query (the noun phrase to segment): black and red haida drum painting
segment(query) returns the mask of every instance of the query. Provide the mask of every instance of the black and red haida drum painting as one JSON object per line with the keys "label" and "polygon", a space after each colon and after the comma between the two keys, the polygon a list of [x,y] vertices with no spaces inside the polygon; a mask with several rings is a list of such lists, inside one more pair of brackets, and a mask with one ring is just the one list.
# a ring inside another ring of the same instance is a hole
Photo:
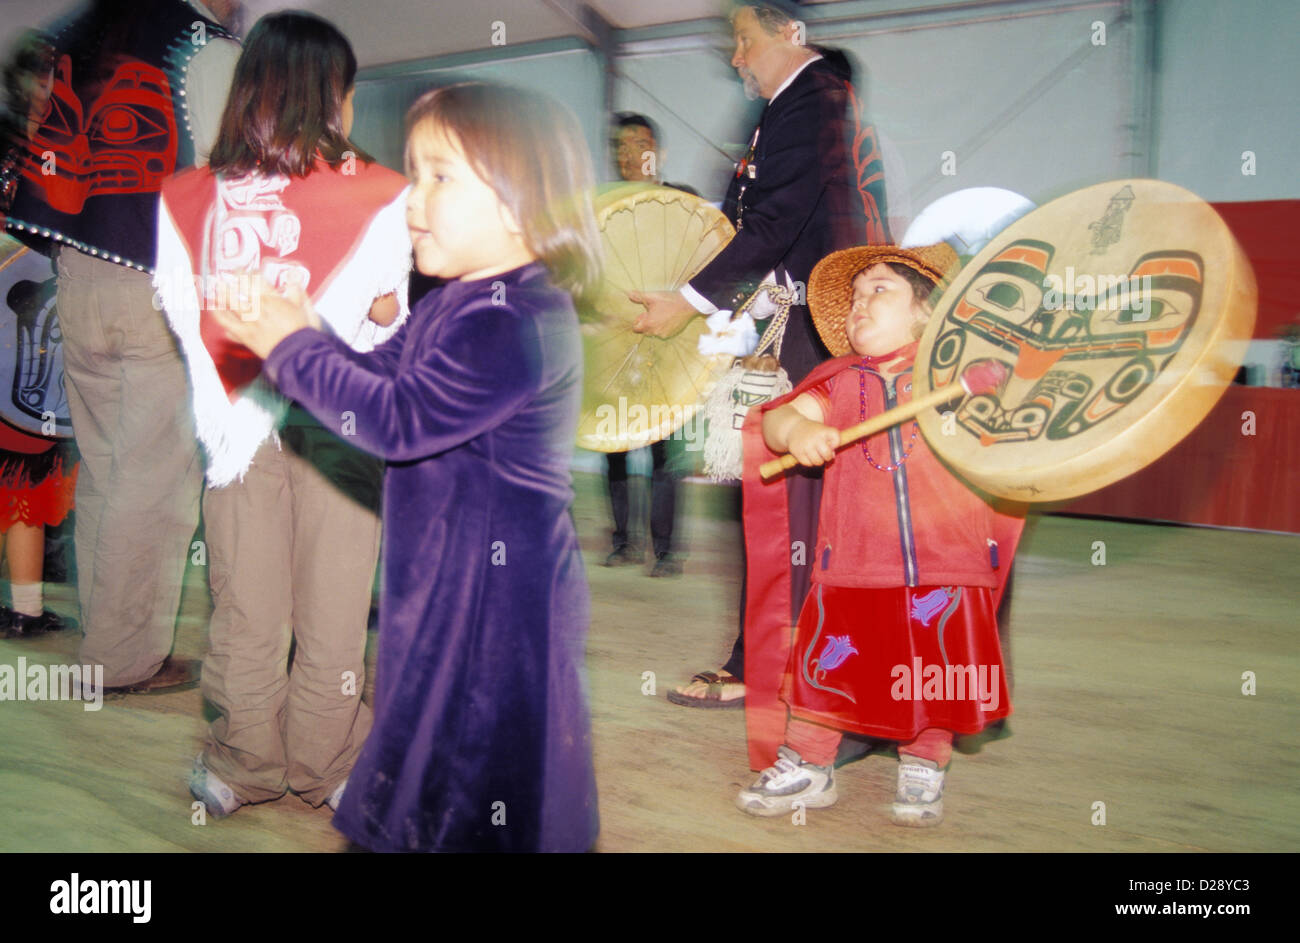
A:
{"label": "black and red haida drum painting", "polygon": [[72,429],[63,382],[62,340],[55,305],[56,275],[50,259],[33,251],[10,237],[0,234],[0,349],[0,419],[19,430],[37,436],[71,438]]}
{"label": "black and red haida drum painting", "polygon": [[1006,364],[1010,376],[996,392],[966,398],[949,416],[930,409],[918,419],[930,447],[967,480],[992,494],[1019,501],[1056,501],[1085,494],[1125,477],[1162,455],[1204,418],[1235,375],[1254,327],[1257,290],[1251,266],[1222,219],[1207,203],[1182,188],[1160,181],[1133,179],[1095,185],[1050,202],[1009,225],[958,273],[939,299],[915,361],[917,397],[954,380],[972,361],[994,359]]}

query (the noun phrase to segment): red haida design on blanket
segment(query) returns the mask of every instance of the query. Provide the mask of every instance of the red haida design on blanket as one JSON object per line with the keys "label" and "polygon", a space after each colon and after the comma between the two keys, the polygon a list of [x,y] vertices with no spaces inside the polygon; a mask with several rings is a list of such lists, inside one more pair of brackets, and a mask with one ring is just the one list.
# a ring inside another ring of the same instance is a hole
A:
{"label": "red haida design on blanket", "polygon": [[[178,144],[176,125],[171,105],[172,92],[164,72],[140,60],[127,59],[119,63],[97,97],[86,108],[73,88],[71,60],[65,54],[56,68],[47,114],[28,145],[28,158],[23,177],[43,192],[46,203],[63,214],[79,214],[89,198],[102,194],[157,193],[163,179],[175,171]],[[51,162],[57,173],[49,173]]]}
{"label": "red haida design on blanket", "polygon": [[[303,261],[287,259],[298,251],[302,233],[302,222],[298,214],[284,204],[283,195],[291,179],[251,175],[228,181],[216,180],[216,200],[207,216],[207,226],[200,258],[202,303],[206,313],[220,306],[238,307],[239,303],[251,304],[248,294],[253,288],[249,275],[256,274],[278,290],[284,290],[295,277],[310,291],[311,270]],[[261,362],[245,348],[227,340],[213,318],[204,316],[201,327],[204,344],[214,356],[228,396],[254,380],[260,372]]]}

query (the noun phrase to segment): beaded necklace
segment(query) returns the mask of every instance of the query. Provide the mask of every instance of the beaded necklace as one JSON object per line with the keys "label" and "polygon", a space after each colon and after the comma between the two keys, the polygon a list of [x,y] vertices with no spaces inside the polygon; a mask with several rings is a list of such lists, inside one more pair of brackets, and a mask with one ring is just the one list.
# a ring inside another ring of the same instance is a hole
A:
{"label": "beaded necklace", "polygon": [[[892,361],[917,345],[911,344],[880,357],[864,356],[859,371],[860,420],[864,422],[867,418],[866,386],[865,377],[867,368]],[[861,439],[861,448],[866,461],[878,471],[891,472],[901,467],[908,459],[914,450],[919,429],[919,424],[913,420],[911,433],[906,450],[898,462],[884,466],[877,463],[871,455],[867,438]]]}

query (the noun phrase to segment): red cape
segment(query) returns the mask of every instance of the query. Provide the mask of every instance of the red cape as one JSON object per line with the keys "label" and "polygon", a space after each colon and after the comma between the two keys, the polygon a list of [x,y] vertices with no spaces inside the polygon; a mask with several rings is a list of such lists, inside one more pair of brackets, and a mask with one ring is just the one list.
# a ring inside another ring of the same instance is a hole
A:
{"label": "red cape", "polygon": [[[745,646],[746,721],[750,767],[757,771],[773,765],[786,733],[787,706],[778,698],[793,639],[794,627],[790,625],[791,599],[789,520],[786,485],[783,475],[764,482],[757,472],[761,464],[779,456],[765,446],[760,419],[766,410],[781,406],[859,360],[859,355],[849,355],[821,363],[791,392],[749,412],[743,428],[744,460],[743,494],[744,532],[747,562]],[[998,506],[994,528],[1000,559],[999,583],[995,591],[995,605],[999,605],[1024,524],[1025,506]],[[812,561],[816,548],[805,548],[806,559]],[[786,539],[774,539],[783,533]]]}

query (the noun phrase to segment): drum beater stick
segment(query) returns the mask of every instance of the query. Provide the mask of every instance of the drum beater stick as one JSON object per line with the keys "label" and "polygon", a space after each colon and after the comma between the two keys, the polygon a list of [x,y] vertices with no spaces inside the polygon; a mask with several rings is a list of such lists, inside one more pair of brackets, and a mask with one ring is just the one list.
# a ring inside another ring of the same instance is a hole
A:
{"label": "drum beater stick", "polygon": [[[838,449],[910,419],[928,409],[937,407],[965,393],[972,396],[988,392],[1000,387],[1009,374],[1005,365],[995,360],[973,362],[967,367],[957,381],[934,390],[924,397],[895,407],[856,425],[840,430]],[[799,464],[793,455],[787,454],[759,466],[762,479],[768,479]]]}

